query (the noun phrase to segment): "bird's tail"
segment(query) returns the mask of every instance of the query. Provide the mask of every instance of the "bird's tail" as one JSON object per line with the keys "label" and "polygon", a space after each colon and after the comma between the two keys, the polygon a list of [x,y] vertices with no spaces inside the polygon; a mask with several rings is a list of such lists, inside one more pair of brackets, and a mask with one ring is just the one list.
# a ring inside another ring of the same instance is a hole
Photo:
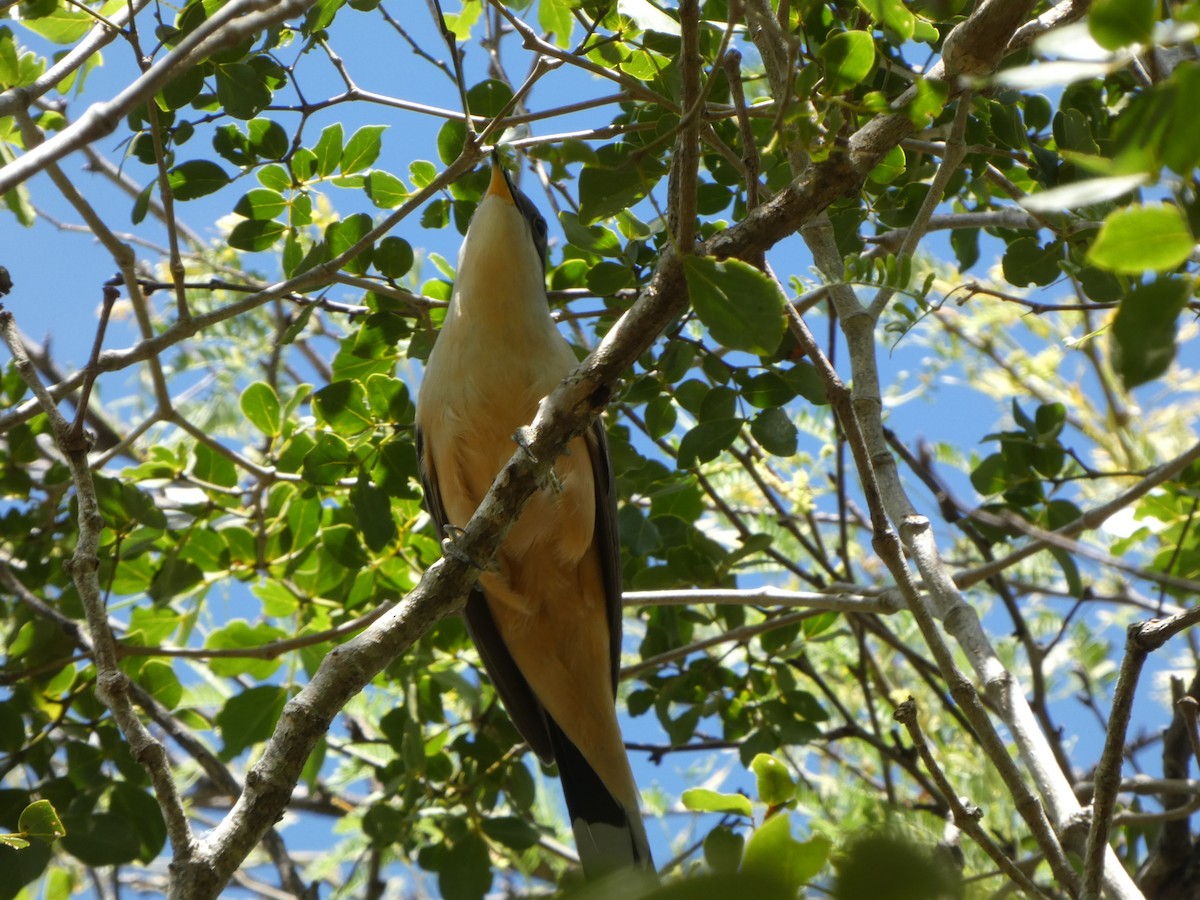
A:
{"label": "bird's tail", "polygon": [[622,802],[605,784],[574,743],[568,738],[551,717],[547,716],[547,723],[578,851],[585,875],[590,880],[622,868],[639,867],[654,873],[654,866],[643,821],[637,805],[637,792],[630,773],[628,789],[629,797]]}

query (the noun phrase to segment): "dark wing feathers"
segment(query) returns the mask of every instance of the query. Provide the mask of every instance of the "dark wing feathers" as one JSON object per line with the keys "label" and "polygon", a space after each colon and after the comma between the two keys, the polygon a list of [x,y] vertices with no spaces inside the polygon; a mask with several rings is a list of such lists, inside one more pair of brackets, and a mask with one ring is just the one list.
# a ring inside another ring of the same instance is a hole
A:
{"label": "dark wing feathers", "polygon": [[603,420],[598,417],[585,437],[588,445],[592,465],[596,499],[596,535],[605,587],[610,633],[610,656],[612,687],[615,696],[619,677],[622,636],[622,577],[615,480],[612,470]]}

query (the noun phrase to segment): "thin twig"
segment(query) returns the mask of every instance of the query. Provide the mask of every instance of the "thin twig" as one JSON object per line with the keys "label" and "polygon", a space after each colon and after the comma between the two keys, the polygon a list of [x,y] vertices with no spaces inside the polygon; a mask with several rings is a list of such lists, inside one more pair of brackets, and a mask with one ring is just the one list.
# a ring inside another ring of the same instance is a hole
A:
{"label": "thin twig", "polygon": [[1041,898],[1047,897],[1018,865],[997,846],[980,824],[982,810],[976,806],[967,809],[934,756],[921,728],[915,699],[911,696],[895,710],[894,718],[907,729],[918,753],[950,807],[956,825],[972,838],[1008,877],[1031,896]]}
{"label": "thin twig", "polygon": [[292,651],[336,640],[341,637],[359,632],[390,610],[394,603],[385,601],[368,613],[330,629],[315,633],[250,647],[228,648],[206,648],[147,646],[117,643],[118,657],[152,657],[201,659],[238,658],[267,660],[274,659]]}
{"label": "thin twig", "polygon": [[[934,212],[941,201],[950,180],[956,172],[966,153],[964,137],[972,96],[969,91],[960,96],[950,134],[946,141],[946,151],[939,164],[916,218],[905,234],[896,256],[912,257],[927,229]],[[896,293],[896,287],[883,286],[869,305],[869,314],[876,320]]]}
{"label": "thin twig", "polygon": [[1112,709],[1107,726],[1104,747],[1094,774],[1094,790],[1084,866],[1082,900],[1099,900],[1110,825],[1119,788],[1126,733],[1129,725],[1136,686],[1149,651],[1138,640],[1140,624],[1130,626],[1126,647],[1113,698]]}
{"label": "thin twig", "polygon": [[[788,324],[799,345],[818,369],[834,409],[844,429],[867,500],[873,528],[872,545],[891,573],[950,687],[951,694],[966,714],[987,756],[1004,782],[1016,806],[1048,860],[1056,877],[1065,885],[1074,884],[1076,876],[1038,798],[1030,791],[988,715],[973,684],[959,668],[935,621],[925,598],[917,591],[907,567],[897,533],[892,530],[876,476],[876,465],[860,427],[860,416],[853,410],[851,392],[844,386],[800,317],[788,306]],[[929,581],[946,574],[926,561],[921,570]],[[901,524],[910,530],[920,523],[907,521]]]}

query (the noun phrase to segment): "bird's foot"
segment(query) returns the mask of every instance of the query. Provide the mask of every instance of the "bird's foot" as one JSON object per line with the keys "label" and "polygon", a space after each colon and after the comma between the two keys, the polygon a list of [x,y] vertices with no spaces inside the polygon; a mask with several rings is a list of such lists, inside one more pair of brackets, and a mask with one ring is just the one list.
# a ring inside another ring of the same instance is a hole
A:
{"label": "bird's foot", "polygon": [[443,555],[483,572],[497,571],[498,567],[494,560],[482,563],[458,547],[457,541],[464,533],[464,529],[448,524],[445,528],[446,536],[441,543]]}
{"label": "bird's foot", "polygon": [[[530,430],[527,426],[521,426],[513,435],[514,442],[518,444],[535,463],[539,460],[530,448],[532,438]],[[562,493],[563,487],[561,481],[551,467],[539,480],[538,487],[554,494]],[[569,453],[569,448],[564,451],[564,455]]]}
{"label": "bird's foot", "polygon": [[514,433],[512,439],[535,463],[537,459],[531,448],[533,436],[530,426],[520,426]]}

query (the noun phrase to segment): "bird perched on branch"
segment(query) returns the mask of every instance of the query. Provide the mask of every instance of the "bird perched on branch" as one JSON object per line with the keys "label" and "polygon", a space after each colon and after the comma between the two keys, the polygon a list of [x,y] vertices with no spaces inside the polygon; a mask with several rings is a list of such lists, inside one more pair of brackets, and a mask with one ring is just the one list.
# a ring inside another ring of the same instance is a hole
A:
{"label": "bird perched on branch", "polygon": [[[544,763],[557,762],[581,862],[588,878],[629,864],[653,868],[638,796],[617,720],[615,699],[621,638],[621,582],[614,485],[601,421],[573,441],[554,467],[553,483],[538,488],[501,545],[494,565],[483,572],[465,607],[466,622],[487,670],[515,725]],[[460,254],[455,287],[441,331],[426,366],[416,408],[417,445],[427,505],[443,540],[465,527],[497,475],[515,451],[514,436],[532,421],[540,403],[576,365],[575,355],[550,316],[545,287],[547,226],[531,200],[517,189],[493,153],[491,184],[474,214]]]}

